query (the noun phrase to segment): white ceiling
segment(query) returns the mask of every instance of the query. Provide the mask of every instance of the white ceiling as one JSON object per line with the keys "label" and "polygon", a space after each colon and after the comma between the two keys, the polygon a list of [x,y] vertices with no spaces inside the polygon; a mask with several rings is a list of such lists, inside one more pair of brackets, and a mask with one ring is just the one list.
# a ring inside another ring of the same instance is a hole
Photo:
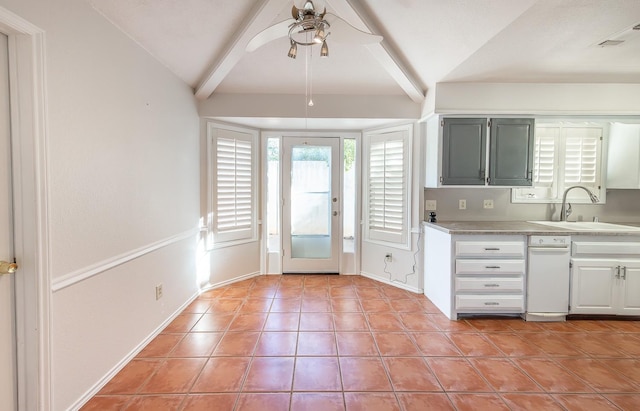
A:
{"label": "white ceiling", "polygon": [[[346,95],[406,95],[417,103],[440,82],[640,83],[640,30],[622,45],[602,48],[597,44],[640,23],[640,0],[314,0],[316,8],[324,7],[361,29],[383,35],[383,44],[376,46],[354,46],[327,39],[331,55],[326,59],[319,59],[319,50],[313,50],[312,66],[313,92],[317,94]],[[193,88],[198,97],[206,98],[213,94],[305,94],[304,50],[299,50],[297,60],[287,58],[288,40],[284,37],[267,44],[252,53],[245,52],[247,42],[264,28],[289,18],[292,4],[302,8],[304,0],[87,0],[98,10]]]}

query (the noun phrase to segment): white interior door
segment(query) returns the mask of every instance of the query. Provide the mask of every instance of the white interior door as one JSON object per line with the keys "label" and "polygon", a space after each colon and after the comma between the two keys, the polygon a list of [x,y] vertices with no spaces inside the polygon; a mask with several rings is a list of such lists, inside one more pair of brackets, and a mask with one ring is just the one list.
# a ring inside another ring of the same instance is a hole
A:
{"label": "white interior door", "polygon": [[[9,102],[8,55],[8,37],[0,33],[0,260],[13,262],[13,228],[11,177],[10,113]],[[14,276],[10,274],[0,274],[0,365],[0,408],[8,410],[15,410],[17,398],[16,380],[15,329],[15,297]],[[0,263],[0,272],[3,268]]]}
{"label": "white interior door", "polygon": [[340,177],[341,163],[339,156],[340,139],[319,137],[312,138],[298,137],[284,137],[282,158],[283,162],[282,189],[283,204],[282,211],[283,273],[339,273],[341,225]]}

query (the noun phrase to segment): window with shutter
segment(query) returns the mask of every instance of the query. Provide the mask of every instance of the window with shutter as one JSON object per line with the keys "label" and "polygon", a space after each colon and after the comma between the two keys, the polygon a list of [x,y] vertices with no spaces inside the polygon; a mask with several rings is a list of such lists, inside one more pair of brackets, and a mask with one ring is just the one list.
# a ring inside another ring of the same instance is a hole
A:
{"label": "window with shutter", "polygon": [[582,185],[588,188],[598,189],[600,177],[599,156],[602,133],[602,129],[598,128],[567,128],[565,131],[565,143],[564,184],[566,188],[573,185]]}
{"label": "window with shutter", "polygon": [[257,134],[250,130],[228,129],[217,126],[209,128],[211,147],[211,180],[210,187],[212,191],[210,198],[210,246],[227,245],[250,241],[254,241],[256,237],[256,187],[254,166],[256,141]]}
{"label": "window with shutter", "polygon": [[546,127],[536,128],[536,136],[534,146],[534,163],[533,182],[538,187],[551,187],[555,180],[557,164],[556,148],[559,132],[559,128]]}
{"label": "window with shutter", "polygon": [[367,190],[366,194],[367,214],[367,236],[368,240],[406,245],[408,240],[410,210],[409,208],[410,166],[410,146],[411,142],[409,129],[403,129],[369,135],[367,163]]}
{"label": "window with shutter", "polygon": [[[601,148],[604,129],[602,125],[586,126],[569,124],[541,125],[536,126],[535,136],[533,187],[512,189],[512,202],[534,202],[547,203],[560,202],[565,189],[575,185],[585,186],[591,190],[603,201],[605,197],[605,192],[601,179]],[[570,192],[570,200],[574,202],[583,202],[590,203],[588,196],[580,190]]]}

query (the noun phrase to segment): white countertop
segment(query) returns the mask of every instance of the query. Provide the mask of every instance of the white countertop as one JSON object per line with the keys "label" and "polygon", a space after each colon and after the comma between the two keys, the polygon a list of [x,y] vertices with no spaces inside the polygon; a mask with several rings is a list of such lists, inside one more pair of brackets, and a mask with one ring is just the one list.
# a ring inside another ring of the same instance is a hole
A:
{"label": "white countertop", "polygon": [[[594,235],[617,236],[640,236],[640,231],[631,229],[628,231],[615,231],[587,230],[583,229],[577,230],[553,227],[551,226],[524,221],[444,221],[434,223],[424,222],[425,227],[431,228],[451,234],[499,234],[522,235],[556,235],[560,234],[577,235]],[[621,225],[625,225],[633,227],[640,227],[640,223],[635,222],[633,223],[615,223]]]}

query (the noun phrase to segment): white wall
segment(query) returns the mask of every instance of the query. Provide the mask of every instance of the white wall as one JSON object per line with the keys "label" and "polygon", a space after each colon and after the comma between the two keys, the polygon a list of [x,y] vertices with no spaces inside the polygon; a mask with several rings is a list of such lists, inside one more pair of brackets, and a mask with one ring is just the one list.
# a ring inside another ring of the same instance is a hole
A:
{"label": "white wall", "polygon": [[254,276],[260,274],[260,240],[244,244],[216,249],[210,252],[210,273],[209,282],[212,286],[216,286],[236,281],[240,279]]}
{"label": "white wall", "polygon": [[[361,250],[361,274],[368,277],[419,293],[423,292],[423,276],[422,272],[423,250],[423,236],[416,232],[411,233],[411,249],[409,250],[380,245],[363,240]],[[423,193],[424,181],[423,177],[424,147],[424,134],[419,124],[414,124],[413,131],[412,164],[411,209],[411,223],[412,231],[417,231],[421,229],[423,209]],[[385,255],[390,252],[393,256],[392,261],[385,266]],[[414,260],[416,265],[414,270]]]}
{"label": "white wall", "polygon": [[363,95],[336,95],[314,94],[313,98],[315,103],[314,108],[308,108],[305,104],[301,104],[301,96],[293,95],[242,94],[220,94],[216,93],[199,104],[199,112],[202,117],[263,117],[286,118],[319,118],[336,119],[353,118],[376,119],[383,118],[403,120],[408,118],[415,119],[420,117],[421,105],[413,102],[405,95],[379,96]]}
{"label": "white wall", "polygon": [[[0,0],[1,5],[45,31],[46,73],[47,145],[50,250],[52,289],[51,321],[53,409],[64,410],[75,404],[155,330],[196,293],[196,231],[199,216],[198,117],[192,90],[82,0]],[[155,302],[155,286],[163,282],[164,298]]]}
{"label": "white wall", "polygon": [[640,101],[637,97],[640,93],[640,84],[564,84],[526,83],[440,83],[436,85],[435,102],[435,112],[449,114],[459,113],[510,114],[515,113],[519,114],[584,115],[640,115]]}

